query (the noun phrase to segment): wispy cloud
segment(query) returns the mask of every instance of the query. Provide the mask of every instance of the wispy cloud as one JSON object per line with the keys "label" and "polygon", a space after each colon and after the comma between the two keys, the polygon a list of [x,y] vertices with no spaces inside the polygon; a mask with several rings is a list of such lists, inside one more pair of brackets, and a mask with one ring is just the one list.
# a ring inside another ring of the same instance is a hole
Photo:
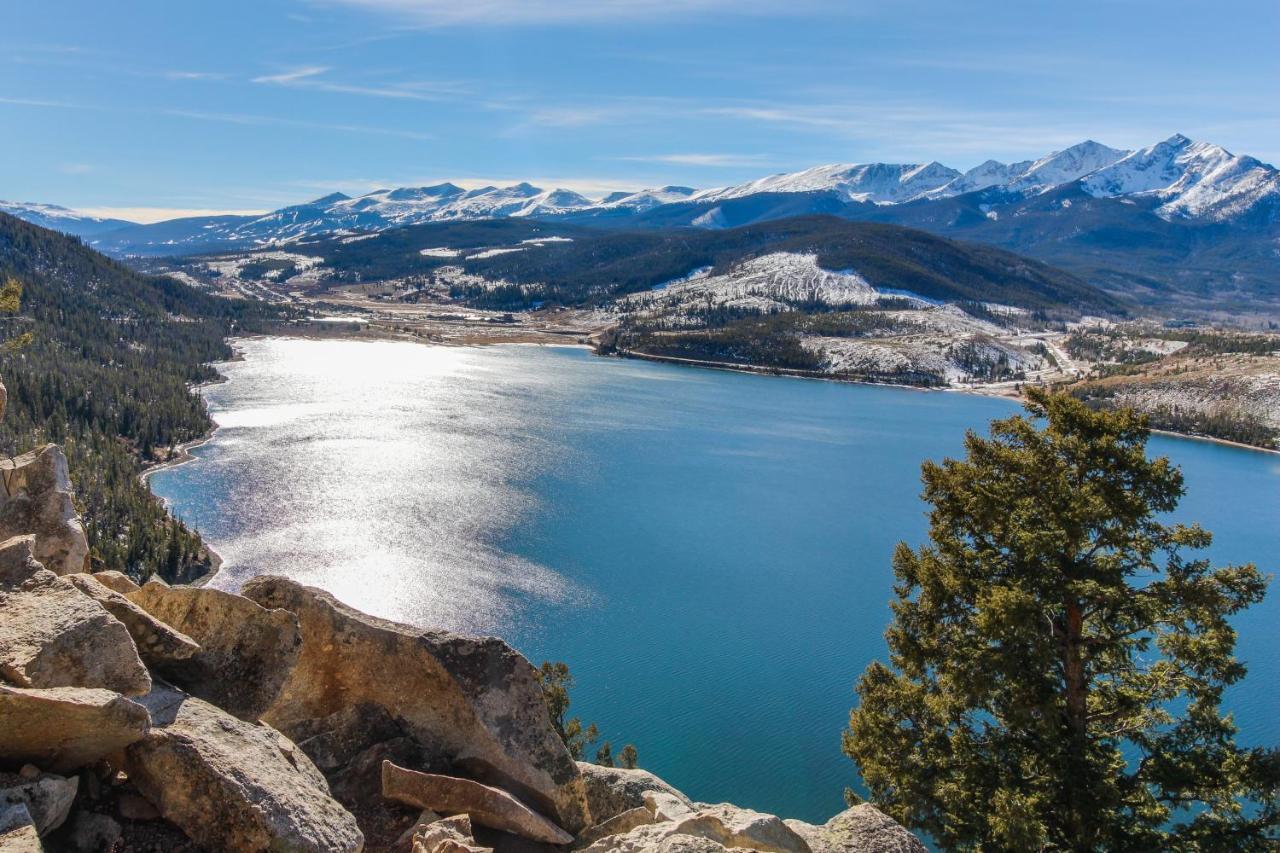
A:
{"label": "wispy cloud", "polygon": [[595,24],[715,14],[787,16],[824,9],[837,11],[843,5],[822,0],[796,0],[783,6],[772,0],[470,0],[466,3],[455,0],[315,0],[324,5],[343,5],[391,14],[409,24],[428,27],[452,26],[478,24],[486,26],[519,26],[553,24]]}
{"label": "wispy cloud", "polygon": [[228,74],[216,72],[177,70],[168,70],[160,73],[160,76],[172,80],[190,80],[194,81],[203,80],[224,80],[228,78]]}
{"label": "wispy cloud", "polygon": [[434,138],[431,134],[383,127],[352,124],[331,124],[289,119],[281,117],[230,113],[219,113],[185,110],[164,110],[161,114],[173,117],[238,125],[291,127],[349,133],[398,137],[426,141]]}
{"label": "wispy cloud", "polygon": [[259,76],[251,79],[253,83],[314,90],[325,92],[383,98],[429,101],[437,101],[464,93],[466,89],[459,83],[447,81],[414,81],[369,85],[334,81],[324,77],[332,69],[326,66],[304,66],[280,73]]}
{"label": "wispy cloud", "polygon": [[751,167],[765,165],[770,161],[763,155],[696,153],[685,153],[683,154],[663,154],[606,158],[621,161],[655,163],[707,167]]}
{"label": "wispy cloud", "polygon": [[80,175],[87,174],[93,171],[93,166],[86,163],[66,163],[59,166],[59,171],[68,175]]}

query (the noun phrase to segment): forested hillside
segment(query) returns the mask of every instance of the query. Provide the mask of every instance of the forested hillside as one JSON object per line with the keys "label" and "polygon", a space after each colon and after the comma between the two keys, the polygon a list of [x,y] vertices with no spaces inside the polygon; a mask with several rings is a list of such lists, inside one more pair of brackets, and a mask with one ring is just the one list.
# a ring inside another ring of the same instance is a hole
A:
{"label": "forested hillside", "polygon": [[0,283],[14,278],[24,290],[18,315],[4,319],[9,340],[30,333],[29,343],[0,355],[0,375],[8,389],[9,405],[0,427],[0,451],[15,455],[47,442],[58,442],[66,452],[94,558],[134,576],[190,577],[201,574],[210,560],[197,534],[171,518],[138,477],[145,465],[163,459],[175,445],[200,437],[212,426],[201,400],[188,387],[217,377],[207,363],[231,355],[224,338],[233,331],[260,331],[276,312],[265,304],[219,300],[168,278],[143,276],[85,247],[79,240],[0,214]]}
{"label": "forested hillside", "polygon": [[[852,269],[880,288],[903,290],[936,300],[1001,303],[1030,309],[1121,310],[1118,301],[1068,273],[1000,249],[937,237],[919,230],[878,223],[853,222],[828,216],[808,216],[723,230],[678,229],[640,232],[605,232],[548,223],[501,221],[427,224],[391,231],[352,242],[346,237],[296,247],[296,251],[324,256],[324,269],[340,281],[364,281],[411,276],[428,277],[459,268],[484,280],[454,285],[454,296],[481,307],[518,311],[536,304],[593,305],[630,293],[648,290],[706,267],[720,273],[745,260],[776,252],[813,253],[824,270]],[[454,249],[456,254],[429,254],[440,248]],[[468,251],[483,246],[491,251]]]}

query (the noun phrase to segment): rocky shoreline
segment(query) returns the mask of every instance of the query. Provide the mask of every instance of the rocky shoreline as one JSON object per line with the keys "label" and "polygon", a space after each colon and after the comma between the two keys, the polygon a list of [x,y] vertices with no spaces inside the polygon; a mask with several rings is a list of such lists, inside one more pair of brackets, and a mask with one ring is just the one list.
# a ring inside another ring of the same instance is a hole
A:
{"label": "rocky shoreline", "polygon": [[734,849],[810,853],[924,851],[918,839],[870,805],[856,805],[818,826],[724,804],[698,804],[645,770],[601,767],[574,761],[552,724],[535,668],[501,639],[458,635],[380,620],[348,607],[326,592],[280,577],[255,577],[238,594],[153,580],[140,587],[118,571],[89,572],[88,550],[60,448],[50,445],[7,463],[0,505],[0,851],[403,851],[407,853],[566,850],[702,853]]}

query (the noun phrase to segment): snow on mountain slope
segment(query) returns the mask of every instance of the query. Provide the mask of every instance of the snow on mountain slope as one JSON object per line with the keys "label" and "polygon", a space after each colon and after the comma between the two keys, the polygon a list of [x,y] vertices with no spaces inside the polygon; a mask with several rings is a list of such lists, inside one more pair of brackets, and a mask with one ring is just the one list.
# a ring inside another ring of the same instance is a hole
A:
{"label": "snow on mountain slope", "polygon": [[633,295],[622,300],[628,309],[666,314],[709,306],[743,308],[770,312],[786,310],[793,305],[818,303],[829,306],[864,305],[875,303],[881,296],[863,277],[852,271],[833,272],[819,267],[816,255],[780,252],[749,259],[722,275],[697,275],[670,283],[662,289]]}
{"label": "snow on mountain slope", "polygon": [[816,167],[801,172],[777,174],[732,187],[709,190],[694,196],[691,200],[712,202],[764,193],[797,193],[821,191],[833,191],[850,201],[885,203],[899,203],[922,197],[961,176],[957,170],[933,162],[926,164],[835,164]]}
{"label": "snow on mountain slope", "polygon": [[80,236],[88,236],[137,224],[124,220],[90,216],[58,205],[29,202],[12,202],[0,200],[0,211],[40,226]]}
{"label": "snow on mountain slope", "polygon": [[928,194],[929,198],[943,198],[992,187],[999,187],[1016,192],[1039,193],[1073,181],[1116,162],[1131,152],[1113,149],[1090,140],[1032,161],[1004,164],[991,159]]}
{"label": "snow on mountain slope", "polygon": [[630,193],[624,192],[617,192],[603,198],[595,206],[601,208],[623,208],[643,212],[662,205],[684,201],[695,195],[698,191],[689,187],[667,185],[656,189],[648,189]]}
{"label": "snow on mountain slope", "polygon": [[1223,221],[1246,215],[1265,201],[1275,205],[1280,201],[1280,171],[1251,157],[1234,155],[1217,145],[1193,141],[1179,133],[1168,139],[1132,153],[1119,161],[1088,176],[1081,182],[1085,190],[1096,197],[1115,197],[1152,194],[1163,202],[1156,212],[1166,218],[1184,217]]}

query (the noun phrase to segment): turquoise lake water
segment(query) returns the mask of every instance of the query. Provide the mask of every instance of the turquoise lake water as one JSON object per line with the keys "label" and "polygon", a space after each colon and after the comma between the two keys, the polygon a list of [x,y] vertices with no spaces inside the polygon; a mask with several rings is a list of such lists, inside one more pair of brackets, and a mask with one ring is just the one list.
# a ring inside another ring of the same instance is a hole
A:
{"label": "turquoise lake water", "polygon": [[[361,610],[424,626],[501,635],[533,660],[565,660],[575,674],[574,711],[595,722],[615,746],[635,742],[642,765],[702,801],[729,801],[790,817],[821,821],[841,808],[843,787],[857,784],[853,766],[838,750],[857,678],[870,659],[883,658],[894,543],[920,543],[926,528],[918,478],[921,460],[961,453],[964,432],[1017,409],[1010,401],[964,395],[758,376],[595,357],[583,349],[516,346],[453,348],[400,343],[257,339],[239,342],[245,359],[221,366],[229,381],[204,390],[220,429],[192,463],[155,474],[151,487],[201,530],[226,561],[214,584],[231,590],[255,574],[278,573],[321,586]],[[1156,435],[1149,450],[1171,456],[1184,470],[1189,493],[1176,517],[1199,521],[1217,535],[1211,554],[1217,561],[1255,561],[1268,572],[1280,565],[1280,456]],[[1279,591],[1236,621],[1251,675],[1229,693],[1246,743],[1280,744]]]}

